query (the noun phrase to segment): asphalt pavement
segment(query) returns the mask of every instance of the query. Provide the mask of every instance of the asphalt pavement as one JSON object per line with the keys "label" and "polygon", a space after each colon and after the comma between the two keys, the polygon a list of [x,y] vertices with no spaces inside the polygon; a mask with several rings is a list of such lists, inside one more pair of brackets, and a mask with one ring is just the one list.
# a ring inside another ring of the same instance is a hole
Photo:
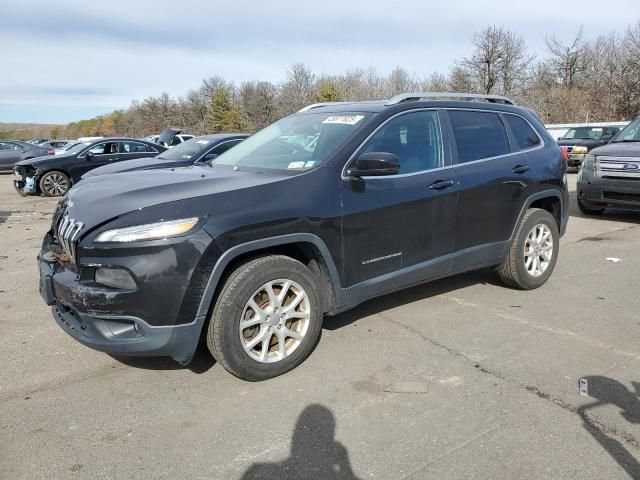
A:
{"label": "asphalt pavement", "polygon": [[[10,176],[0,176],[0,419],[0,479],[243,479],[247,478],[398,479],[478,479],[640,478],[640,297],[636,292],[640,270],[640,214],[625,214],[585,217],[577,211],[573,192],[570,222],[554,274],[543,288],[522,293],[502,286],[493,272],[487,270],[461,275],[378,298],[336,317],[327,318],[318,347],[307,361],[290,373],[263,383],[246,383],[230,375],[202,348],[191,366],[184,368],[168,359],[117,359],[81,346],[58,328],[38,294],[35,258],[42,237],[49,225],[56,200],[39,197],[21,198],[12,189]],[[586,379],[585,395],[579,394],[579,379]]]}

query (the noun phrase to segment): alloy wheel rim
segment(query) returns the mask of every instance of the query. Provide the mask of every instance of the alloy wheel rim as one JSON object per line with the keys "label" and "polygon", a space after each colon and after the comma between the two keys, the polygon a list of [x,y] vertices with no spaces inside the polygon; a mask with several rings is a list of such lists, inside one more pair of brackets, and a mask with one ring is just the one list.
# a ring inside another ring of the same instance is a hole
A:
{"label": "alloy wheel rim", "polygon": [[68,187],[68,181],[63,175],[59,174],[51,174],[44,179],[43,187],[46,192],[51,195],[61,195],[65,193]]}
{"label": "alloy wheel rim", "polygon": [[524,245],[524,262],[526,270],[531,276],[536,277],[543,275],[548,268],[553,257],[553,235],[548,225],[541,223],[534,226],[527,235]]}
{"label": "alloy wheel rim", "polygon": [[244,350],[251,358],[261,363],[273,363],[278,362],[289,356],[299,348],[309,328],[311,313],[311,305],[308,296],[305,291],[298,283],[288,279],[277,279],[266,283],[256,290],[246,303],[241,316],[239,327],[239,334],[241,343]]}

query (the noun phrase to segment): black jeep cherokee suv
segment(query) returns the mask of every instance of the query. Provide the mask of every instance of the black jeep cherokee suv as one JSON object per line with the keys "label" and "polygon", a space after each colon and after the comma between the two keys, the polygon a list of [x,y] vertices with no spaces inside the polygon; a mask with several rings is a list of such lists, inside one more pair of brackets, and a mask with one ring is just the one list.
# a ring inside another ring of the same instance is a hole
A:
{"label": "black jeep cherokee suv", "polygon": [[483,267],[495,267],[507,285],[528,290],[542,285],[552,273],[569,213],[563,153],[531,110],[516,106],[504,97],[418,93],[401,95],[385,101],[312,105],[271,125],[217,158],[213,165],[105,175],[81,181],[60,201],[39,256],[40,290],[60,327],[83,344],[112,354],[169,356],[184,364],[190,362],[202,333],[214,358],[235,375],[246,380],[263,380],[293,369],[308,356],[319,338],[323,315],[339,313],[370,298],[427,281]]}

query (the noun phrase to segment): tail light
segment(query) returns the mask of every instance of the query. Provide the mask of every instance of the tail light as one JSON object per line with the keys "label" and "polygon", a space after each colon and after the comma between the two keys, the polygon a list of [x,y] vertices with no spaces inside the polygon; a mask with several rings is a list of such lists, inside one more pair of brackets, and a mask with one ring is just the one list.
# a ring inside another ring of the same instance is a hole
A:
{"label": "tail light", "polygon": [[55,150],[53,148],[49,147],[47,150],[47,154],[50,155],[55,155]]}
{"label": "tail light", "polygon": [[567,148],[563,146],[560,147],[560,148],[562,152],[563,157],[565,161],[568,161],[569,159]]}

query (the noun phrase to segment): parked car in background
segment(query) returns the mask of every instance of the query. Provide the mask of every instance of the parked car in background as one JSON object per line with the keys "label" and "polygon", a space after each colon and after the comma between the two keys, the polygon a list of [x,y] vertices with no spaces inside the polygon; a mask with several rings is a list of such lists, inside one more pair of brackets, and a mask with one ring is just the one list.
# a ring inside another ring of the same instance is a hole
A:
{"label": "parked car in background", "polygon": [[82,142],[62,154],[47,158],[41,157],[18,162],[14,167],[14,186],[21,195],[40,193],[46,196],[62,196],[87,172],[95,168],[112,163],[144,157],[152,157],[167,149],[159,145],[139,140],[127,138],[107,138],[90,142]]}
{"label": "parked car in background", "polygon": [[8,141],[2,140],[0,143],[0,171],[11,171],[15,163],[20,161],[37,157],[52,155],[54,154],[53,148],[40,146],[25,142],[19,141]]}
{"label": "parked car in background", "polygon": [[[542,286],[552,274],[569,217],[566,165],[558,146],[535,115],[506,98],[488,95],[411,93],[380,101],[312,105],[261,130],[205,166],[105,175],[84,179],[59,203],[38,257],[41,295],[61,328],[79,342],[96,349],[120,355],[170,356],[182,364],[190,362],[202,336],[215,359],[230,372],[244,380],[264,380],[291,370],[311,354],[319,338],[324,316],[347,310],[368,299],[431,280],[479,268],[494,267],[505,284],[524,290]],[[315,138],[297,146],[290,142],[291,134]]]}
{"label": "parked car in background", "polygon": [[[63,153],[69,150],[79,144],[84,142],[76,141],[69,141],[69,142],[65,144],[59,148],[55,149],[55,154],[58,155]],[[87,143],[89,142],[85,142],[83,143]]]}
{"label": "parked car in background", "polygon": [[171,148],[195,137],[194,135],[188,134],[182,134],[180,129],[167,128],[159,135],[154,135],[147,137],[145,137],[148,141],[162,145],[168,148]]}
{"label": "parked car in background", "polygon": [[595,126],[571,127],[563,136],[558,139],[558,145],[566,148],[568,166],[573,167],[579,167],[587,154],[594,148],[607,144],[621,129],[617,127]]}
{"label": "parked car in background", "polygon": [[640,117],[638,117],[617,134],[609,144],[593,149],[585,158],[578,175],[577,184],[577,201],[579,209],[586,214],[601,214],[608,208],[640,211]]}
{"label": "parked car in background", "polygon": [[37,138],[35,139],[30,140],[26,143],[30,143],[35,145],[39,145],[49,141],[49,139],[45,138]]}
{"label": "parked car in background", "polygon": [[196,137],[167,150],[152,158],[145,158],[125,161],[106,165],[92,170],[83,175],[82,179],[99,175],[140,170],[147,170],[163,168],[174,168],[200,164],[210,161],[241,142],[250,135],[244,134],[216,134]]}

